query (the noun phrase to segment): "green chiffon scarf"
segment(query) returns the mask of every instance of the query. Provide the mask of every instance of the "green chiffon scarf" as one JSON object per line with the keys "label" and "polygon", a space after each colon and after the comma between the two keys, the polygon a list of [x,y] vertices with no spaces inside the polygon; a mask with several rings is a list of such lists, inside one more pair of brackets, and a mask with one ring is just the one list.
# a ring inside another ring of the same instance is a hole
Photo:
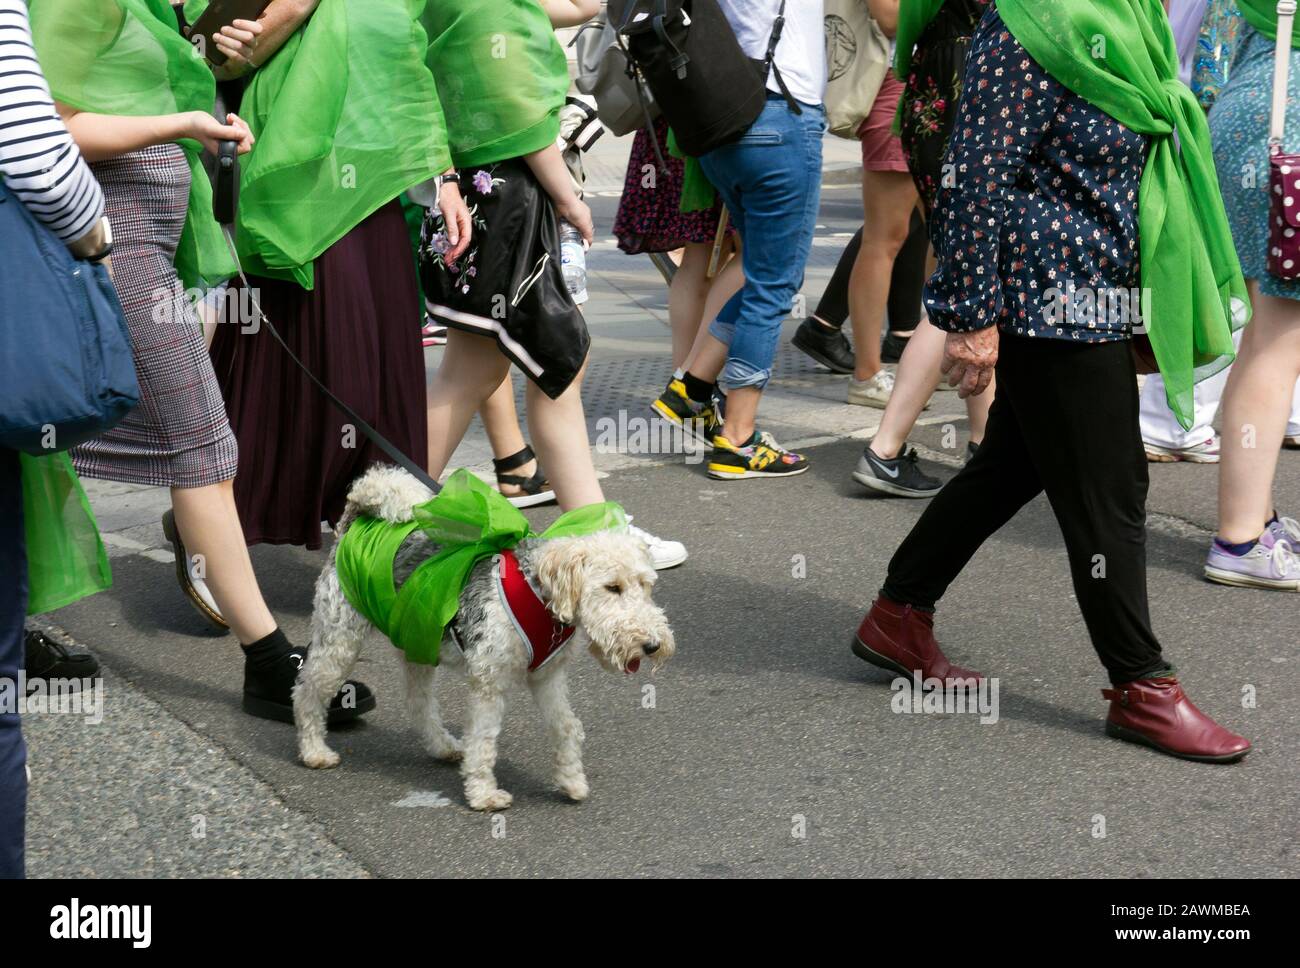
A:
{"label": "green chiffon scarf", "polygon": [[[175,12],[166,0],[28,0],[34,46],[54,98],[84,112],[109,115],[152,116],[194,111],[212,112],[215,99],[215,82],[211,71],[194,46],[181,35]],[[199,161],[201,146],[192,140],[179,141],[189,164],[191,177],[187,216],[174,261],[177,274],[187,288],[207,289],[232,276],[236,270],[212,211],[211,185]]]}
{"label": "green chiffon scarf", "polygon": [[20,464],[28,581],[27,615],[37,615],[52,611],[109,587],[111,583],[111,570],[92,510],[67,454],[59,453],[38,457],[20,454]]}
{"label": "green chiffon scarf", "polygon": [[1159,0],[998,0],[997,7],[1006,26],[1037,62],[1060,83],[1131,130],[1150,137],[1150,149],[1140,185],[1138,212],[1143,319],[1166,387],[1167,401],[1183,428],[1192,426],[1194,384],[1225,368],[1235,356],[1231,334],[1249,319],[1249,301],[1225,213],[1214,166],[1205,114],[1189,89],[1178,80],[1178,58],[1170,24]]}
{"label": "green chiffon scarf", "polygon": [[559,111],[563,107],[570,82],[567,62],[547,16],[537,0],[427,0],[423,20],[429,39],[427,62],[434,75],[446,111],[454,163],[459,167],[484,165],[532,153],[555,143],[559,134]]}
{"label": "green chiffon scarf", "polygon": [[[314,288],[313,261],[376,210],[413,186],[451,167],[444,117],[432,76],[425,64],[427,38],[419,20],[425,0],[321,0],[313,14],[266,63],[252,75],[242,99],[241,114],[257,140],[251,152],[242,159],[237,246],[245,270],[258,275],[291,280],[306,289]],[[206,0],[190,0],[185,11],[192,21],[207,5]]]}
{"label": "green chiffon scarf", "polygon": [[[347,600],[414,662],[437,665],[444,630],[457,614],[460,594],[474,565],[481,559],[515,547],[523,539],[537,536],[522,513],[497,491],[463,468],[453,473],[435,498],[414,508],[414,520],[400,525],[365,516],[354,521],[337,544],[335,562],[341,586]],[[620,505],[608,502],[583,507],[564,513],[539,537],[556,538],[588,535],[605,530],[626,528],[627,519]],[[418,566],[397,591],[393,575],[394,559],[403,541],[419,527],[440,547],[438,553]]]}
{"label": "green chiffon scarf", "polygon": [[899,7],[898,22],[895,39],[896,46],[893,70],[896,77],[901,81],[905,81],[909,71],[914,48],[922,33],[943,6],[944,0],[902,0]]}
{"label": "green chiffon scarf", "polygon": [[[1277,32],[1277,23],[1276,0],[1237,0],[1238,6],[1244,19],[1255,29],[1270,39],[1276,40]],[[1300,28],[1293,30],[1292,43],[1293,48],[1300,48]]]}

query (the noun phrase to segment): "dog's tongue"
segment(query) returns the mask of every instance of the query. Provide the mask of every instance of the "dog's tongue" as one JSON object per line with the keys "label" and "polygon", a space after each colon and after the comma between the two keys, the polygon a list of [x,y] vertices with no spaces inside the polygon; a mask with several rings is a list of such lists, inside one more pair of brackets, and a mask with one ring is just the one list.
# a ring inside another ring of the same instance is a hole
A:
{"label": "dog's tongue", "polygon": [[640,662],[640,657],[635,657],[628,662],[625,670],[627,674],[631,674],[635,673],[639,670]]}

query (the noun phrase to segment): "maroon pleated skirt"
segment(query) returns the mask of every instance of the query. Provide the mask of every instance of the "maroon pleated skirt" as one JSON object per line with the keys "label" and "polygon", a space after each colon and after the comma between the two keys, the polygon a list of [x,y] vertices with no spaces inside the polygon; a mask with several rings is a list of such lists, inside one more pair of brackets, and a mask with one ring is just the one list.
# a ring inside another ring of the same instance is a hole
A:
{"label": "maroon pleated skirt", "polygon": [[[308,291],[291,282],[250,276],[264,311],[298,357],[341,399],[422,467],[427,459],[425,368],[420,333],[421,318],[413,250],[400,205],[394,200],[367,218],[315,261],[315,289]],[[239,448],[239,468],[233,487],[247,543],[296,544],[315,550],[322,545],[321,521],[337,522],[352,481],[375,461],[390,462],[303,374],[268,332],[243,333],[238,325],[219,324],[210,352]]]}

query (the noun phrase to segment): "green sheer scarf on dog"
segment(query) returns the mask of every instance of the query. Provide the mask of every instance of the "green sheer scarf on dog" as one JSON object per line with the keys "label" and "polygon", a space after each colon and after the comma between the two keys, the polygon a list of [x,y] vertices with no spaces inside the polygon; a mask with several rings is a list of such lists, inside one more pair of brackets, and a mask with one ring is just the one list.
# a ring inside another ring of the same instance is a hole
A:
{"label": "green sheer scarf on dog", "polygon": [[[498,492],[464,469],[454,472],[436,497],[413,509],[415,520],[397,525],[372,517],[356,518],[340,540],[336,550],[336,567],[343,593],[351,605],[379,629],[414,662],[437,666],[440,646],[446,627],[455,618],[461,593],[473,566],[484,558],[512,548],[527,537],[557,538],[583,536],[606,530],[626,528],[627,520],[622,507],[612,502],[589,505],[565,513],[539,535],[531,529],[526,517]],[[419,565],[398,591],[393,574],[394,558],[403,543],[418,527],[439,547],[435,555]]]}

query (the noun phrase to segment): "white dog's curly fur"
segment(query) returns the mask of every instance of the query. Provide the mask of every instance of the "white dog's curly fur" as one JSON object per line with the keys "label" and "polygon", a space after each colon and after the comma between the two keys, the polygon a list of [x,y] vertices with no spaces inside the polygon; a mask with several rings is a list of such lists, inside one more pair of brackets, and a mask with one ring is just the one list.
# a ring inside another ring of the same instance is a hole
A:
{"label": "white dog's curly fur", "polygon": [[[644,543],[628,533],[604,532],[585,537],[525,540],[514,550],[522,570],[541,590],[554,617],[578,630],[563,651],[535,672],[528,672],[528,653],[500,600],[493,581],[491,558],[476,564],[460,597],[458,619],[465,653],[446,636],[441,646],[441,664],[462,668],[469,682],[469,721],[462,744],[443,727],[435,694],[433,666],[404,661],[408,716],[428,752],[440,761],[460,762],[468,804],[475,810],[499,810],[510,806],[512,795],[499,788],[493,773],[507,690],[513,685],[526,684],[537,701],[556,749],[556,782],[565,795],[578,802],[589,794],[581,756],[584,731],[567,698],[567,656],[582,642],[608,672],[626,672],[648,655],[657,669],[675,652],[674,638],[665,616],[650,595],[656,576]],[[339,756],[326,743],[326,706],[349,675],[372,624],[352,607],[342,592],[332,551],[316,585],[311,645],[293,693],[300,759],[310,768],[329,768],[339,764]],[[412,507],[430,500],[430,491],[403,470],[377,464],[355,482],[336,533],[341,537],[355,518],[364,514],[400,524],[412,520]],[[393,575],[399,585],[438,548],[417,528],[397,554]]]}

